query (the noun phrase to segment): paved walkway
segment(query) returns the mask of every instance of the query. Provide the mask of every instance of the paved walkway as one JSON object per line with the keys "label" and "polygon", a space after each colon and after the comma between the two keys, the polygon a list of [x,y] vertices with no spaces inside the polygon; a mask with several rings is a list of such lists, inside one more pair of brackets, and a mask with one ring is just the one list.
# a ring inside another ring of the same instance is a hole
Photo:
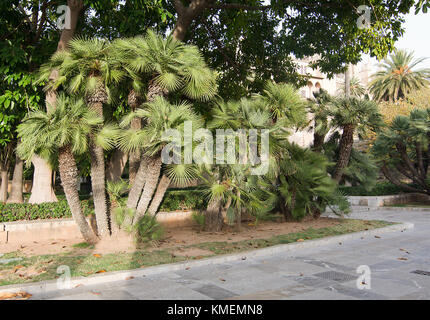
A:
{"label": "paved walkway", "polygon": [[[351,214],[353,218],[374,219],[415,223],[415,229],[400,232],[381,234],[381,237],[368,237],[364,239],[350,240],[340,244],[329,245],[269,256],[207,266],[137,278],[126,281],[108,283],[94,287],[84,286],[68,290],[62,290],[34,295],[33,299],[430,299],[430,273],[426,275],[412,272],[417,270],[430,271],[430,212],[394,211],[375,211]],[[359,290],[356,283],[359,275],[356,271],[359,265],[368,265],[371,271],[370,288]]]}

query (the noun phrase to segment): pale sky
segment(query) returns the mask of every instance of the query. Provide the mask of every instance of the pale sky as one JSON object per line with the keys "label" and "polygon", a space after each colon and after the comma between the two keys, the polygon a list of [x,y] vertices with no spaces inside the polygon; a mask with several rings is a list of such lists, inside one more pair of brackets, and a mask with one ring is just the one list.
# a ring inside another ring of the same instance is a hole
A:
{"label": "pale sky", "polygon": [[429,58],[420,66],[430,68],[430,43],[429,39],[430,25],[430,13],[425,14],[421,13],[415,15],[413,9],[412,12],[405,17],[406,21],[404,25],[405,31],[404,36],[395,44],[396,48],[401,49],[406,49],[409,51],[414,51],[415,58],[427,57]]}

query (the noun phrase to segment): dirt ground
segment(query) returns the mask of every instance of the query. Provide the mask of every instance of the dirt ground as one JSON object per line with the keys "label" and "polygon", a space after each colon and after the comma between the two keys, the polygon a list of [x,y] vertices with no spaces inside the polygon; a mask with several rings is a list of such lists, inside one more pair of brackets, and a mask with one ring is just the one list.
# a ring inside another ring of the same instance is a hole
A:
{"label": "dirt ground", "polygon": [[[153,244],[151,248],[160,250],[179,247],[177,254],[186,256],[201,255],[207,254],[202,249],[194,248],[183,248],[184,246],[206,242],[234,242],[244,240],[269,238],[273,236],[278,235],[298,232],[310,228],[318,229],[333,226],[339,224],[339,220],[330,218],[322,218],[315,220],[310,218],[300,222],[290,222],[286,223],[270,222],[260,222],[256,228],[253,224],[243,223],[241,233],[235,232],[234,228],[224,230],[221,232],[207,232],[199,231],[197,227],[166,228],[164,239]],[[0,244],[0,254],[19,251],[23,255],[30,256],[68,252],[77,249],[72,246],[82,242],[82,240],[76,239],[56,239],[48,241],[35,241],[26,243],[16,244]],[[122,252],[132,252],[136,250],[135,244],[129,235],[118,233],[110,239],[99,242],[91,251],[101,254],[117,253]]]}

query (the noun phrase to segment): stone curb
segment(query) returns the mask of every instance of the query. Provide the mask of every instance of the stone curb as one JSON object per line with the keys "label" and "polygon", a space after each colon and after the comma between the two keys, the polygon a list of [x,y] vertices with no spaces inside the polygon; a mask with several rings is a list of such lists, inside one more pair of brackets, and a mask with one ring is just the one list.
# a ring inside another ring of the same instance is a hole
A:
{"label": "stone curb", "polygon": [[[309,248],[336,243],[349,240],[359,239],[366,236],[371,236],[389,232],[402,231],[415,228],[413,223],[406,222],[400,224],[364,231],[318,239],[279,245],[269,247],[250,251],[225,255],[198,260],[194,260],[150,267],[142,269],[138,269],[125,271],[118,271],[94,275],[87,277],[79,277],[71,279],[70,288],[83,285],[94,285],[117,281],[122,281],[132,278],[136,278],[150,275],[187,269],[193,267],[197,267],[234,261],[244,260],[248,258],[260,257],[266,255],[286,252],[290,252],[302,249]],[[5,292],[14,292],[25,291],[34,294],[41,294],[56,290],[59,290],[57,286],[57,280],[52,280],[48,281],[35,283],[30,283],[19,285],[9,285],[0,287],[0,293]]]}

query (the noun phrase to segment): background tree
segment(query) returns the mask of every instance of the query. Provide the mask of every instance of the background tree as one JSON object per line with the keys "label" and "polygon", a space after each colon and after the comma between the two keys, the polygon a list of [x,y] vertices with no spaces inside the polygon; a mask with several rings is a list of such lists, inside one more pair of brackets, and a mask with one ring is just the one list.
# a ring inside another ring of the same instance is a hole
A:
{"label": "background tree", "polygon": [[366,130],[377,130],[382,124],[382,118],[378,111],[378,107],[375,103],[368,100],[351,97],[352,98],[339,98],[334,101],[333,107],[330,111],[330,115],[332,118],[332,127],[343,130],[339,143],[339,151],[337,161],[333,175],[333,179],[339,183],[344,173],[344,169],[348,166],[354,141],[354,134],[356,133],[362,136],[366,133]]}
{"label": "background tree", "polygon": [[407,191],[430,194],[430,188],[428,176],[428,167],[430,162],[429,153],[429,142],[430,134],[429,129],[430,109],[425,110],[415,110],[411,112],[409,116],[400,115],[396,117],[388,128],[379,134],[372,149],[381,167],[382,172],[389,181]]}
{"label": "background tree", "polygon": [[429,86],[430,82],[430,68],[416,69],[425,59],[424,58],[414,59],[413,52],[408,52],[405,50],[397,50],[380,65],[381,70],[372,75],[373,79],[370,85],[370,90],[375,100],[396,101],[400,98],[404,99],[408,94],[415,90],[418,90]]}

